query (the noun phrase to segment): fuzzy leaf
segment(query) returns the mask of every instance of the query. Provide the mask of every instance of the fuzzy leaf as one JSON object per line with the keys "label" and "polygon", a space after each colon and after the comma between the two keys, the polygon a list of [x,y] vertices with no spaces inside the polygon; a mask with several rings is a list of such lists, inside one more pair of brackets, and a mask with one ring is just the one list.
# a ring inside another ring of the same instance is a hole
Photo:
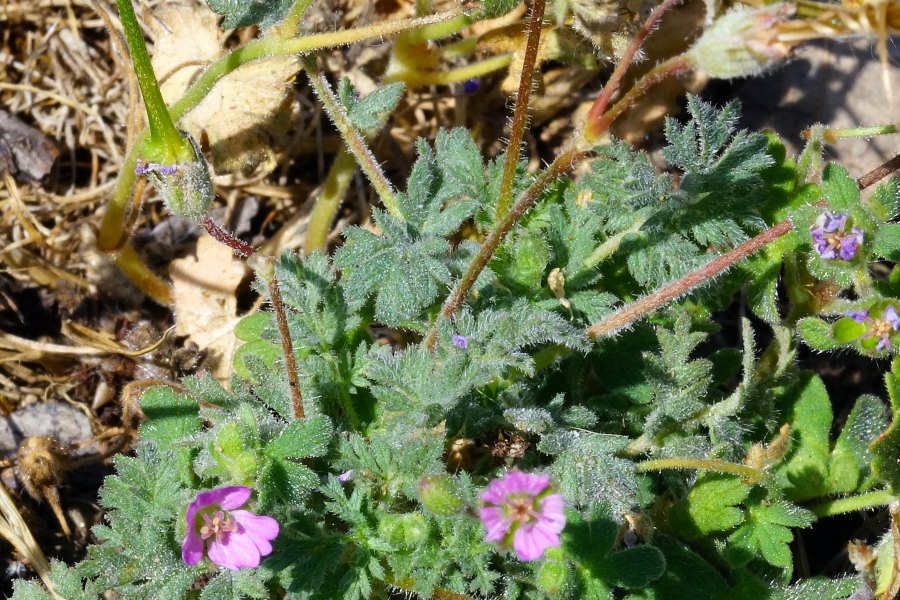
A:
{"label": "fuzzy leaf", "polygon": [[800,320],[797,325],[797,330],[802,340],[813,349],[820,350],[830,350],[840,347],[841,343],[834,339],[832,332],[832,326],[823,320],[815,317],[805,317]]}
{"label": "fuzzy leaf", "polygon": [[829,206],[832,210],[844,212],[858,205],[860,196],[859,188],[855,180],[849,174],[846,168],[835,163],[829,163],[825,168],[822,175],[822,189]]}
{"label": "fuzzy leaf", "polygon": [[885,374],[885,380],[891,404],[892,420],[888,428],[881,433],[869,447],[873,454],[872,467],[875,473],[882,478],[896,494],[900,488],[900,358],[895,358],[891,365],[891,371]]}
{"label": "fuzzy leaf", "polygon": [[347,113],[348,118],[353,126],[362,130],[371,130],[380,127],[387,115],[395,109],[401,98],[404,90],[404,85],[400,83],[393,83],[377,89],[362,98],[358,98],[357,93],[349,79],[345,77],[341,79],[339,90],[339,98]]}
{"label": "fuzzy leaf", "polygon": [[728,538],[729,545],[726,549],[726,556],[733,565],[744,565],[755,556],[759,556],[771,565],[790,570],[793,560],[789,545],[793,538],[790,527],[807,527],[815,520],[811,512],[785,501],[766,499],[763,492],[754,493],[747,505],[746,520]]}
{"label": "fuzzy leaf", "polygon": [[830,443],[829,438],[832,422],[832,413],[831,402],[824,384],[818,376],[807,372],[802,375],[800,381],[788,391],[781,400],[787,420],[791,427],[792,440],[783,462],[778,468],[779,475],[783,477],[785,494],[792,500],[803,500],[815,497],[824,493],[830,458]]}
{"label": "fuzzy leaf", "polygon": [[751,487],[735,477],[718,474],[705,474],[700,477],[692,487],[688,497],[676,504],[671,510],[670,519],[673,527],[687,540],[697,540],[712,533],[730,530],[744,522],[744,513],[738,506],[750,495]]}
{"label": "fuzzy leaf", "polygon": [[228,29],[260,24],[264,27],[271,25],[282,19],[293,4],[292,0],[266,0],[249,2],[245,0],[206,0],[212,10],[225,17],[222,23],[222,27]]}
{"label": "fuzzy leaf", "polygon": [[326,417],[314,417],[290,423],[278,437],[265,448],[271,457],[283,459],[288,458],[296,459],[322,456],[326,453],[333,436],[333,430],[330,420]]}
{"label": "fuzzy leaf", "polygon": [[869,472],[873,454],[869,450],[870,445],[884,429],[889,421],[889,416],[886,407],[881,399],[870,395],[864,395],[858,399],[846,420],[832,451],[828,475],[828,487],[830,494],[855,492],[865,482],[866,476]]}

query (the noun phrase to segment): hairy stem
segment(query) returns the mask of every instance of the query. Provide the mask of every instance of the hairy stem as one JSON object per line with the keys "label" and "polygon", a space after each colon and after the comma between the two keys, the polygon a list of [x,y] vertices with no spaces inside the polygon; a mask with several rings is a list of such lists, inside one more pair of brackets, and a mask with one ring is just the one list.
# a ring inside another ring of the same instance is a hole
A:
{"label": "hairy stem", "polygon": [[[653,311],[682,296],[720,274],[738,262],[751,255],[792,230],[793,226],[790,220],[786,219],[715,259],[709,263],[631,304],[626,306],[591,326],[585,332],[590,339],[594,340],[613,334]],[[869,187],[900,168],[900,154],[858,179],[857,183],[861,190]]]}
{"label": "hairy stem", "polygon": [[585,140],[596,141],[602,136],[611,121],[601,122],[600,118],[604,113],[613,95],[618,88],[627,70],[641,46],[644,40],[648,37],[663,15],[682,0],[664,0],[650,15],[646,21],[635,35],[626,51],[618,62],[612,74],[598,97],[593,104],[588,115],[584,133]]}
{"label": "hairy stem", "polygon": [[170,284],[155,275],[143,262],[140,257],[131,245],[124,245],[116,256],[116,263],[119,268],[139,289],[154,301],[165,306],[171,305],[173,301],[171,288]]}
{"label": "hairy stem", "polygon": [[766,476],[765,472],[745,465],[712,459],[673,458],[644,460],[636,465],[636,471],[641,472],[680,469],[708,470],[720,473],[736,475],[744,479],[755,483],[763,481]]}
{"label": "hairy stem", "polygon": [[317,68],[312,60],[307,60],[304,64],[312,87],[323,107],[340,133],[345,142],[348,149],[353,155],[362,170],[366,175],[385,207],[391,215],[400,220],[405,220],[396,200],[392,186],[383,173],[377,161],[359,131],[353,126],[338,99],[332,91],[326,78],[318,73]]}
{"label": "hairy stem", "polygon": [[509,209],[516,172],[521,151],[521,146],[528,119],[528,115],[530,96],[533,85],[533,78],[541,34],[545,4],[544,0],[533,0],[527,30],[526,44],[509,139],[496,207],[496,216],[498,220],[502,219]]}
{"label": "hairy stem", "polygon": [[289,37],[297,34],[304,15],[312,2],[312,0],[296,0],[289,10],[286,16],[278,26],[279,35],[283,37]]}
{"label": "hairy stem", "polygon": [[401,81],[410,87],[433,85],[448,85],[463,82],[475,78],[481,77],[506,68],[512,63],[514,53],[505,53],[464,66],[442,71],[413,71],[398,73],[384,79],[383,83],[389,83],[393,81]]}
{"label": "hairy stem", "polygon": [[287,319],[273,258],[267,256],[265,263],[266,280],[270,298],[272,304],[284,356],[294,416],[298,419],[303,419],[305,415],[298,371]]}
{"label": "hairy stem", "polygon": [[858,495],[835,499],[816,504],[808,509],[820,518],[839,515],[878,507],[887,505],[897,498],[885,490],[879,490]]}
{"label": "hairy stem", "polygon": [[255,248],[245,243],[220,227],[208,214],[201,219],[201,223],[205,230],[217,241],[229,247],[236,253],[245,258],[252,256],[257,252]]}
{"label": "hairy stem", "polygon": [[606,112],[587,124],[585,138],[590,141],[595,141],[602,137],[617,118],[632,106],[654,86],[664,80],[684,73],[693,69],[693,65],[682,55],[678,55],[661,63],[646,73]]}

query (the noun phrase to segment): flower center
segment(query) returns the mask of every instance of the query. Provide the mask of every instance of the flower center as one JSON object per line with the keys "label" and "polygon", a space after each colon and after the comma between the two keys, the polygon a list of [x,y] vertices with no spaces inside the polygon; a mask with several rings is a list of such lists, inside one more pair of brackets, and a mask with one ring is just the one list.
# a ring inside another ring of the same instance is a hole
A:
{"label": "flower center", "polygon": [[893,325],[888,321],[884,319],[878,319],[873,321],[871,329],[871,334],[877,337],[889,337],[894,329]]}
{"label": "flower center", "polygon": [[841,230],[830,233],[826,233],[823,237],[826,242],[831,249],[835,250],[839,250],[842,246],[842,242],[843,232]]}
{"label": "flower center", "polygon": [[535,516],[533,509],[533,505],[534,497],[529,495],[524,497],[512,497],[508,499],[507,508],[509,518],[520,522],[524,524],[532,520]]}
{"label": "flower center", "polygon": [[231,533],[236,533],[238,530],[238,526],[230,512],[219,510],[212,514],[203,514],[204,523],[200,529],[201,538],[204,540],[214,537],[216,542],[220,542]]}

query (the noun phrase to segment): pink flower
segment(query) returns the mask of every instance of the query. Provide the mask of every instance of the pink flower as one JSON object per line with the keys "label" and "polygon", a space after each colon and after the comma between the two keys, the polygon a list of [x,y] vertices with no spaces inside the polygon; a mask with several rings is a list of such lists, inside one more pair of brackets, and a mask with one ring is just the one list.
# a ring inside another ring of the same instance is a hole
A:
{"label": "pink flower", "polygon": [[530,474],[513,470],[500,479],[492,481],[480,497],[483,503],[479,513],[486,530],[485,541],[496,542],[507,547],[511,544],[520,560],[533,561],[542,557],[546,549],[560,546],[560,534],[565,526],[564,501],[562,495],[553,492],[549,475]]}
{"label": "pink flower", "polygon": [[231,570],[257,567],[260,563],[260,558],[273,552],[271,542],[279,534],[279,525],[275,519],[267,516],[258,516],[245,510],[236,510],[247,504],[252,492],[250,488],[242,486],[228,486],[201,493],[191,503],[186,513],[187,530],[182,549],[182,559],[189,565],[196,565],[203,557],[205,544],[207,556],[211,562]]}

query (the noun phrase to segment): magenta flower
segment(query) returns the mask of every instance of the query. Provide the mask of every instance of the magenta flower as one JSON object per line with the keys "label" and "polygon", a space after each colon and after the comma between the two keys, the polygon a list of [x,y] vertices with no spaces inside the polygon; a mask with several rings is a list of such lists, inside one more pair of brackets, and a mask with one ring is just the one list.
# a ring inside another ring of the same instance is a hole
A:
{"label": "magenta flower", "polygon": [[531,561],[541,558],[546,549],[560,546],[560,534],[565,526],[564,501],[562,495],[553,492],[549,475],[528,474],[513,469],[500,479],[492,481],[480,497],[483,503],[479,511],[482,522],[486,529],[485,541],[498,542],[504,547],[511,545],[520,560]]}
{"label": "magenta flower", "polygon": [[810,230],[816,250],[823,259],[831,260],[836,258],[845,261],[850,261],[855,255],[859,247],[863,243],[864,237],[863,231],[854,227],[846,234],[848,215],[844,214],[833,215],[829,212],[825,212],[818,217]]}
{"label": "magenta flower", "polygon": [[231,570],[257,567],[260,563],[260,558],[273,552],[271,542],[279,534],[279,525],[275,519],[267,516],[258,516],[245,510],[236,510],[247,504],[252,492],[250,488],[242,486],[228,486],[201,493],[191,503],[186,513],[187,530],[182,549],[182,558],[186,564],[193,566],[201,560],[206,546],[206,554],[211,562]]}
{"label": "magenta flower", "polygon": [[860,323],[864,323],[868,324],[868,331],[863,335],[861,339],[876,337],[880,338],[875,349],[880,351],[891,348],[891,343],[890,336],[900,328],[900,317],[893,306],[888,306],[883,312],[881,318],[877,319],[873,319],[867,310],[851,310],[846,315]]}

